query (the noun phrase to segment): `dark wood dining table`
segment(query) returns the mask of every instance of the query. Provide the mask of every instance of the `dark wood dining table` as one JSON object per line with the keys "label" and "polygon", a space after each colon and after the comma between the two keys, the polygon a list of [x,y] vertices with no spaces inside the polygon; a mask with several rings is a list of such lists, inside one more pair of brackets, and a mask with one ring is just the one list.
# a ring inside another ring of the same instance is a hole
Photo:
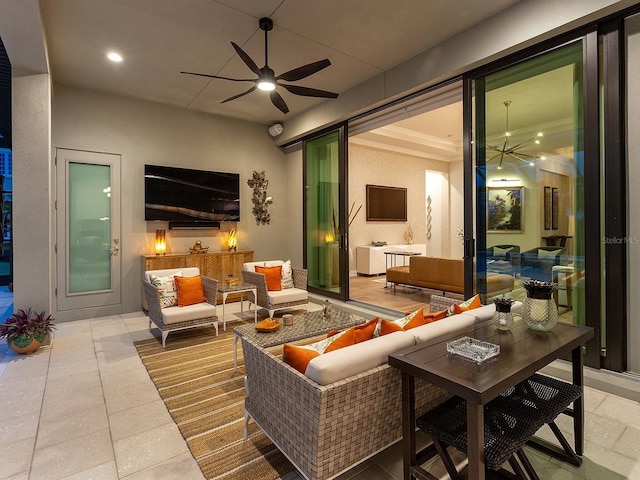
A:
{"label": "dark wood dining table", "polygon": [[[422,379],[466,400],[467,409],[468,465],[467,479],[485,480],[484,435],[484,405],[511,387],[523,381],[556,359],[571,355],[573,384],[583,387],[583,344],[594,335],[592,328],[559,322],[550,332],[538,332],[527,328],[523,321],[508,331],[500,331],[491,323],[462,332],[458,332],[434,344],[420,344],[403,350],[389,356],[389,364],[400,370],[402,375],[403,459],[405,480],[435,478],[418,464],[416,449],[416,415],[414,401],[414,385],[416,377]],[[500,345],[500,354],[482,363],[476,363],[458,355],[447,353],[447,342],[466,336]],[[584,415],[583,400],[582,396],[574,402],[573,409],[575,453],[582,456],[584,440]]]}

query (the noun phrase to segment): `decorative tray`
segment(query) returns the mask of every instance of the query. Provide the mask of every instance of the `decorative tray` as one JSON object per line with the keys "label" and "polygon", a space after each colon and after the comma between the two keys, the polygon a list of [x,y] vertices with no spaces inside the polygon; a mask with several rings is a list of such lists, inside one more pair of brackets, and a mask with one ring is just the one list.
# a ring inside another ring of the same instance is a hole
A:
{"label": "decorative tray", "polygon": [[500,352],[500,346],[498,345],[465,336],[459,339],[447,343],[447,353],[454,354],[464,357],[477,363],[481,363],[499,354]]}
{"label": "decorative tray", "polygon": [[279,329],[282,323],[277,319],[273,318],[268,318],[258,323],[257,323],[255,327],[256,331],[266,333],[273,332]]}

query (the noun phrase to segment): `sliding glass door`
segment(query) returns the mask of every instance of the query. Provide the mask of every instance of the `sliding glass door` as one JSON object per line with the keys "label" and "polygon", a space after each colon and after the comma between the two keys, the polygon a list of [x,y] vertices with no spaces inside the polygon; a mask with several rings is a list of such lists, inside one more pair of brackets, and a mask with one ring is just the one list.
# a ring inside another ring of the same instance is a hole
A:
{"label": "sliding glass door", "polygon": [[346,200],[346,167],[344,143],[344,128],[340,127],[327,133],[308,139],[304,143],[304,205],[305,217],[304,260],[308,273],[308,286],[310,291],[343,300],[348,299],[348,280],[346,218],[345,208]]}
{"label": "sliding glass door", "polygon": [[[586,87],[594,78],[585,66],[586,50],[591,36],[476,78],[470,84],[473,96],[473,169],[476,243],[475,288],[487,303],[502,295],[521,301],[526,294],[521,282],[529,280],[555,282],[558,286],[555,298],[559,307],[560,321],[599,328],[599,297],[590,301],[596,308],[589,319],[587,295],[589,276],[594,276],[590,286],[599,292],[600,266],[598,240],[592,237],[589,248],[585,233],[589,227],[586,212],[596,212],[590,220],[591,229],[599,230],[599,186],[597,182],[590,200],[585,199],[585,186],[589,177],[598,179],[597,126],[595,132],[595,149],[585,147],[587,98]],[[596,341],[591,348],[591,365],[599,366],[599,349]],[[586,262],[588,249],[594,247],[598,253]]]}

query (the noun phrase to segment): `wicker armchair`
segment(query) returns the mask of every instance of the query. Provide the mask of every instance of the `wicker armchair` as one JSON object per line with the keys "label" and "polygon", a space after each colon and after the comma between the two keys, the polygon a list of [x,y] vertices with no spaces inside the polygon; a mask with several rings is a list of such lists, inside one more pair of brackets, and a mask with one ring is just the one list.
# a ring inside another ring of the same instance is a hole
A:
{"label": "wicker armchair", "polygon": [[158,288],[150,283],[151,275],[162,276],[172,275],[181,272],[182,276],[190,277],[200,274],[198,267],[188,267],[190,268],[146,271],[143,282],[144,292],[148,305],[149,331],[154,323],[162,332],[162,347],[165,348],[166,338],[170,332],[204,325],[213,325],[218,336],[218,318],[216,314],[217,289],[218,281],[202,275],[203,290],[208,301],[200,303],[181,307],[177,306],[161,307],[161,298]]}
{"label": "wicker armchair", "polygon": [[[257,294],[257,299],[254,299],[257,305],[269,311],[269,317],[273,317],[276,310],[287,309],[296,306],[304,305],[308,312],[308,300],[307,283],[308,273],[306,269],[302,269],[292,268],[293,276],[294,288],[286,288],[280,291],[269,291],[267,288],[266,278],[264,274],[244,269],[242,270],[242,274],[244,282],[252,284],[256,286]],[[248,299],[251,303],[251,298]]]}

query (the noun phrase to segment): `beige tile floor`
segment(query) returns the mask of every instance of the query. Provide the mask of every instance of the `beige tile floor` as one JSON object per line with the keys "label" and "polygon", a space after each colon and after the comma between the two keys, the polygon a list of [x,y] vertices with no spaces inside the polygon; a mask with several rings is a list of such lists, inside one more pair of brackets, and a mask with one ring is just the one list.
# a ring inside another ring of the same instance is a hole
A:
{"label": "beige tile floor", "polygon": [[[202,475],[152,383],[133,346],[133,341],[149,337],[146,318],[142,312],[59,324],[51,343],[30,356],[17,356],[8,349],[5,341],[0,342],[0,479],[23,480],[84,480],[203,479]],[[640,403],[586,387],[586,448],[583,467],[577,469],[530,450],[530,456],[542,479],[640,479]],[[343,475],[341,479],[391,480],[402,478],[400,449],[396,444]],[[227,319],[237,314],[238,303],[228,306]],[[437,459],[430,467],[435,473],[444,471]],[[571,432],[571,422],[562,418],[560,427]],[[300,478],[294,473],[287,476],[287,480]]]}

